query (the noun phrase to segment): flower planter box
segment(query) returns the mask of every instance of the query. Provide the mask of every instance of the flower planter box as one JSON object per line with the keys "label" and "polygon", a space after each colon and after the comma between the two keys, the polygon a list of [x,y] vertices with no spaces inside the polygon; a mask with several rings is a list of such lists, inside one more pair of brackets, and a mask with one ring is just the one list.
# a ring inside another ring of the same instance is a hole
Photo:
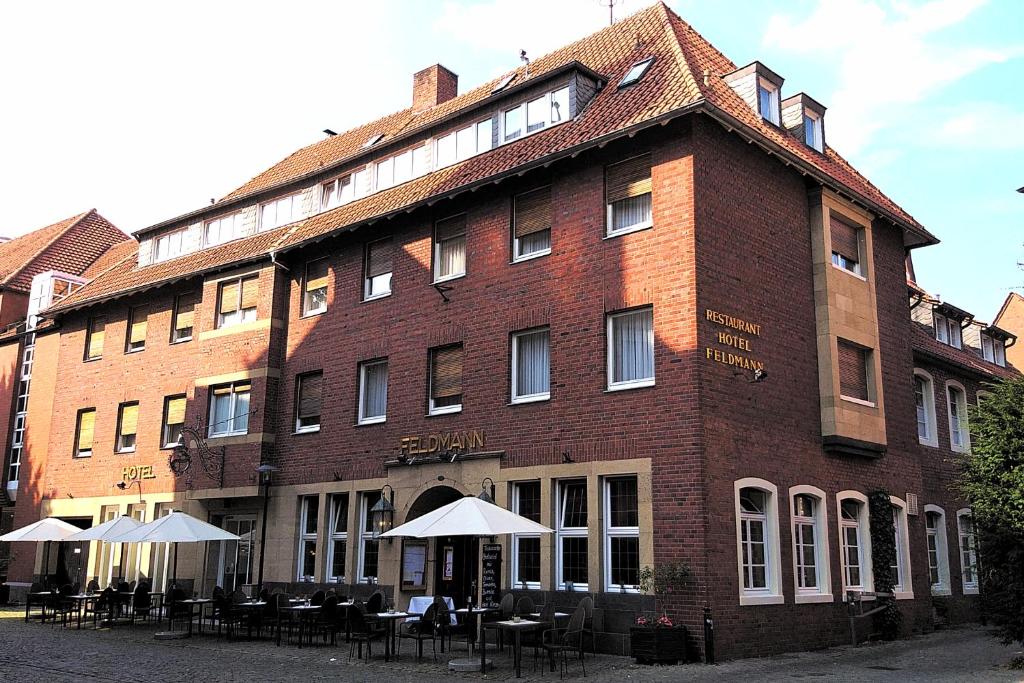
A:
{"label": "flower planter box", "polygon": [[638,663],[645,664],[659,663],[664,664],[671,664],[687,661],[687,634],[685,626],[663,627],[654,627],[642,626],[630,628],[631,648],[631,655]]}

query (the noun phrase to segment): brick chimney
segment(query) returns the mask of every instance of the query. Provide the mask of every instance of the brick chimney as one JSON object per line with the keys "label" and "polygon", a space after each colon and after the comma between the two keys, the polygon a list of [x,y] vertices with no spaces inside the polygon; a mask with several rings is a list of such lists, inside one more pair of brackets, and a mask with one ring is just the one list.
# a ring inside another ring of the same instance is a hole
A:
{"label": "brick chimney", "polygon": [[458,76],[438,63],[414,74],[413,93],[413,102],[412,107],[415,112],[420,112],[456,97],[458,93]]}

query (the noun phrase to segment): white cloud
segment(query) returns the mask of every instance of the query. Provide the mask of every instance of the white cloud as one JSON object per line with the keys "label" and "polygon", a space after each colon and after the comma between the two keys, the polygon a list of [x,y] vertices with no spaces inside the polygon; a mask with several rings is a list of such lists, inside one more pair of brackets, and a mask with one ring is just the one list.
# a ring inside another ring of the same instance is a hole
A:
{"label": "white cloud", "polygon": [[936,145],[974,149],[1003,150],[1007,151],[1024,148],[1024,112],[1013,109],[1005,105],[984,102],[962,104],[942,120],[937,129],[933,130],[926,141]]}
{"label": "white cloud", "polygon": [[984,4],[984,0],[937,0],[917,5],[901,3],[886,5],[874,0],[821,0],[813,12],[805,18],[797,19],[790,15],[775,15],[769,20],[764,40],[765,45],[830,62],[828,67],[838,73],[834,91],[825,99],[830,107],[828,127],[831,144],[845,153],[854,154],[861,150],[888,121],[908,116],[913,105],[988,65],[1003,62],[1024,53],[1023,46],[995,47],[980,45],[954,45],[943,39],[941,32],[965,20]]}

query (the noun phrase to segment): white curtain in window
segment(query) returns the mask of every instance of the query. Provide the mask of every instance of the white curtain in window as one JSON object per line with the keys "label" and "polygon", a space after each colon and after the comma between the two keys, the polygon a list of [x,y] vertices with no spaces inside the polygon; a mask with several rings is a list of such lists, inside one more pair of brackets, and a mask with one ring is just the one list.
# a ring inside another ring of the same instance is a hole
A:
{"label": "white curtain in window", "polygon": [[249,390],[235,393],[234,413],[231,427],[232,431],[247,431],[249,415],[250,394]]}
{"label": "white curtain in window", "polygon": [[364,369],[363,418],[383,417],[386,413],[387,395],[387,362],[368,364]]}
{"label": "white curtain in window", "polygon": [[614,203],[612,207],[612,231],[615,232],[650,223],[652,219],[652,195],[648,193],[640,196],[627,198]]}
{"label": "white curtain in window", "polygon": [[465,249],[466,245],[464,235],[441,242],[439,246],[439,277],[447,277],[465,274]]}
{"label": "white curtain in window", "polygon": [[221,433],[231,431],[231,394],[225,394],[214,397],[213,423],[211,426],[211,433]]}
{"label": "white curtain in window", "polygon": [[646,309],[616,316],[612,322],[613,383],[637,381],[654,378],[654,352],[653,313],[651,309]]}
{"label": "white curtain in window", "polygon": [[544,230],[517,238],[517,242],[520,256],[525,256],[544,251],[550,250],[551,244],[551,235],[550,230]]}
{"label": "white curtain in window", "polygon": [[537,332],[519,335],[516,339],[517,348],[516,367],[516,396],[528,396],[549,393],[549,331],[543,330]]}

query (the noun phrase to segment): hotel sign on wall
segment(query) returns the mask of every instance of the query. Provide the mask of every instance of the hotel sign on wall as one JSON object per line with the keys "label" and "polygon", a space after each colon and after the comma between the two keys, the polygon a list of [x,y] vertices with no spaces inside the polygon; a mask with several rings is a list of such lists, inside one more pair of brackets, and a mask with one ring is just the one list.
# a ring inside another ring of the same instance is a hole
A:
{"label": "hotel sign on wall", "polygon": [[155,479],[156,475],[152,465],[131,465],[122,467],[122,480],[126,481],[150,479]]}
{"label": "hotel sign on wall", "polygon": [[462,432],[446,432],[421,436],[410,436],[400,437],[399,446],[400,453],[407,456],[414,455],[428,455],[436,453],[482,449],[485,445],[485,430],[470,430]]}
{"label": "hotel sign on wall", "polygon": [[752,340],[761,337],[762,328],[760,324],[753,323],[722,312],[706,309],[706,320],[719,328],[715,331],[714,338],[715,345],[705,347],[706,359],[747,370],[756,371],[765,369],[763,362],[752,357]]}

